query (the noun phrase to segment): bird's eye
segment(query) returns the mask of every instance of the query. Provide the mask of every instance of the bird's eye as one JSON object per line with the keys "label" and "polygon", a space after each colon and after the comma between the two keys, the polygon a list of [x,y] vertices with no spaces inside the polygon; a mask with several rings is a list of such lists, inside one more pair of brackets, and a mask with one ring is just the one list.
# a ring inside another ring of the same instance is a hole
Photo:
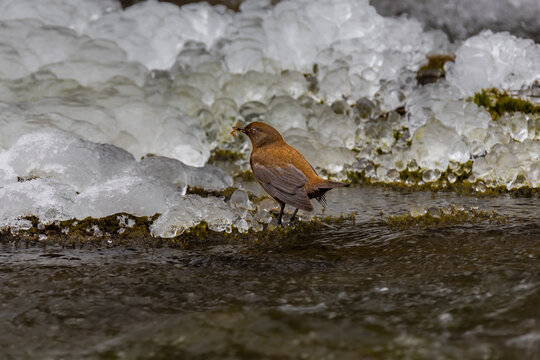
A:
{"label": "bird's eye", "polygon": [[257,129],[253,128],[250,130],[254,133],[257,131],[255,130]]}

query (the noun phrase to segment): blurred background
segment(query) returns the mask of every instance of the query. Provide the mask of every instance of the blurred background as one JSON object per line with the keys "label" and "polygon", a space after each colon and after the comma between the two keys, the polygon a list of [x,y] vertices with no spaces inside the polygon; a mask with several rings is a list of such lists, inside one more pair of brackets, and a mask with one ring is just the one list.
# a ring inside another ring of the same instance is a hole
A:
{"label": "blurred background", "polygon": [[[540,43],[540,23],[538,19],[540,9],[536,0],[480,0],[476,1],[460,0],[451,0],[442,2],[437,0],[405,0],[401,1],[389,0],[370,0],[369,3],[376,8],[378,13],[385,16],[410,16],[420,20],[426,29],[436,29],[444,31],[451,40],[462,40],[485,29],[489,29],[496,32],[501,31],[508,31],[517,36],[530,38]],[[207,2],[213,5],[223,5],[237,12],[243,0],[208,0]],[[165,2],[169,2],[180,6],[191,3],[203,2],[199,0],[159,0]],[[145,0],[119,0],[123,8]],[[271,0],[272,5],[277,3],[281,0]]]}

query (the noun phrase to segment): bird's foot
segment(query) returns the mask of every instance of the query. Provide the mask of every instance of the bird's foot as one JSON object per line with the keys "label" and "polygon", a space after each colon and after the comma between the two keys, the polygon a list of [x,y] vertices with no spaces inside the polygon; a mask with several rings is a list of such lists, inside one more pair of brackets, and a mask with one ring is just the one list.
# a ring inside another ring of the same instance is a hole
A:
{"label": "bird's foot", "polygon": [[297,210],[296,208],[292,215],[290,219],[289,224],[292,225],[294,223],[296,216],[298,212],[298,208]]}

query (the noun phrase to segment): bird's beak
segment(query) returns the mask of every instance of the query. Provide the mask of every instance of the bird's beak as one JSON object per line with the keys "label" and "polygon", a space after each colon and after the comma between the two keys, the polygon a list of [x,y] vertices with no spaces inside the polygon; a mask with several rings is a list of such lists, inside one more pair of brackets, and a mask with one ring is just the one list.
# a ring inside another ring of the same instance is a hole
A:
{"label": "bird's beak", "polygon": [[241,128],[239,123],[238,123],[234,126],[233,127],[233,131],[231,133],[235,138],[236,136],[236,132],[241,132],[245,134],[245,128]]}

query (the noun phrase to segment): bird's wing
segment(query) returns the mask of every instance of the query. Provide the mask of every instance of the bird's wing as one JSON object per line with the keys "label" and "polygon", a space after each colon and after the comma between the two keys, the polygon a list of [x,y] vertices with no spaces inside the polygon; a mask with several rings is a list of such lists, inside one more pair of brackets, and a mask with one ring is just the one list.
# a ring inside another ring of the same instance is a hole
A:
{"label": "bird's wing", "polygon": [[292,165],[287,166],[286,168],[276,167],[266,167],[255,163],[252,168],[254,175],[259,181],[266,192],[273,197],[287,204],[300,209],[308,211],[312,211],[313,207],[303,186],[308,182],[308,179],[302,172]]}

